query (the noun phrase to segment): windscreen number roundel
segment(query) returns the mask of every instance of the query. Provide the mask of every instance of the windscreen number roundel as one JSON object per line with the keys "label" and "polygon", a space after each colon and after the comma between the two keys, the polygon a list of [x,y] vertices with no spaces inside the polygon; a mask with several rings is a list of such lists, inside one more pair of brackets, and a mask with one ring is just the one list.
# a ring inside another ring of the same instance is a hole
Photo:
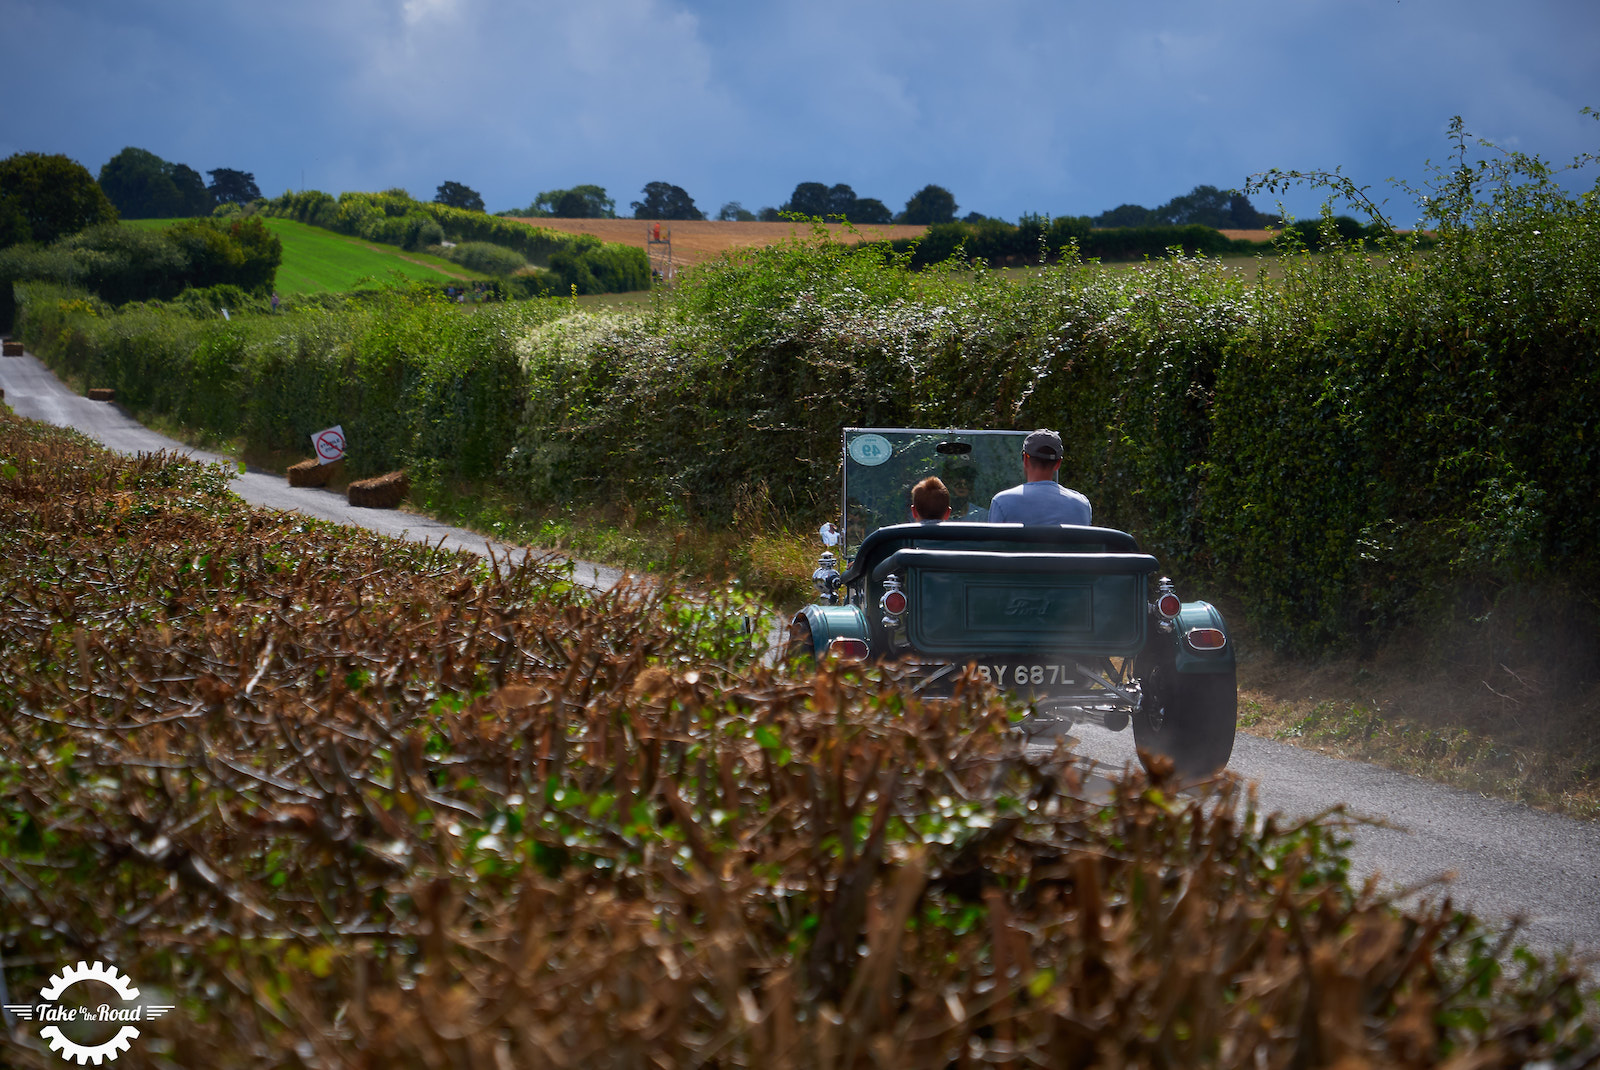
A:
{"label": "windscreen number roundel", "polygon": [[850,441],[848,449],[851,458],[858,464],[870,467],[883,464],[891,458],[893,451],[891,444],[884,436],[876,434],[864,434],[856,437]]}

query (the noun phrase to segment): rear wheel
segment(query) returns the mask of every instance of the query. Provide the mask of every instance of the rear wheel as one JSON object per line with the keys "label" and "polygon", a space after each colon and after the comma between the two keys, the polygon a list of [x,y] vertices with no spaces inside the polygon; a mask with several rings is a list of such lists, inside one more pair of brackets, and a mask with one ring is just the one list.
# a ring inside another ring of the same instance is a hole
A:
{"label": "rear wheel", "polygon": [[1237,718],[1237,688],[1235,671],[1205,674],[1178,674],[1171,659],[1160,659],[1141,677],[1143,702],[1132,718],[1135,741],[1141,761],[1148,768],[1157,756],[1171,760],[1179,777],[1186,780],[1208,777],[1226,768],[1234,742]]}
{"label": "rear wheel", "polygon": [[808,674],[816,669],[816,660],[813,637],[809,623],[804,613],[796,614],[790,625],[784,651],[784,665],[795,673]]}

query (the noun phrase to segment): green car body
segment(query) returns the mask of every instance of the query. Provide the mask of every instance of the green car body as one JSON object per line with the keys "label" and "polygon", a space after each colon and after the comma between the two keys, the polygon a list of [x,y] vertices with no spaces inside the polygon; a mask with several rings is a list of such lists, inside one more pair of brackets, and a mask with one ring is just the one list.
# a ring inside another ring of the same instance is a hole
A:
{"label": "green car body", "polygon": [[[916,689],[940,694],[968,671],[1025,701],[1038,715],[1119,730],[1132,724],[1143,759],[1167,758],[1185,775],[1209,775],[1224,766],[1231,752],[1236,718],[1235,654],[1220,612],[1206,601],[1182,602],[1158,575],[1159,563],[1124,532],[1102,527],[964,522],[871,523],[896,513],[896,488],[951,467],[940,455],[977,442],[987,463],[977,468],[992,483],[1010,474],[1003,461],[1010,447],[1020,452],[1020,433],[894,429],[845,429],[844,541],[857,543],[842,574],[832,551],[825,554],[815,577],[823,600],[803,608],[791,622],[791,650],[818,660],[841,657],[895,665]],[[852,459],[866,455],[882,492],[850,494]],[[870,436],[872,449],[852,451],[853,437]]]}

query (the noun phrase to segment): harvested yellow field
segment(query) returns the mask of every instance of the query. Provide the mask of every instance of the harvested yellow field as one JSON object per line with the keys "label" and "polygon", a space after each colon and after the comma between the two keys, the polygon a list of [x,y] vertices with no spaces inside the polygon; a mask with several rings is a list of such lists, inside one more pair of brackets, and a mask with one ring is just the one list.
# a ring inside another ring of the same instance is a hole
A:
{"label": "harvested yellow field", "polygon": [[[713,258],[730,249],[771,245],[799,236],[810,236],[810,225],[783,222],[683,221],[662,222],[628,219],[519,218],[529,225],[569,233],[594,235],[604,241],[630,245],[661,253],[665,252],[665,246],[648,246],[659,225],[659,237],[664,240],[670,236],[674,263],[678,265],[694,264]],[[849,243],[871,240],[892,240],[920,237],[928,227],[917,225],[861,225],[827,224],[828,231],[838,240]]]}
{"label": "harvested yellow field", "polygon": [[1246,240],[1254,242],[1265,242],[1270,241],[1276,236],[1276,231],[1267,229],[1223,229],[1219,232],[1231,241]]}

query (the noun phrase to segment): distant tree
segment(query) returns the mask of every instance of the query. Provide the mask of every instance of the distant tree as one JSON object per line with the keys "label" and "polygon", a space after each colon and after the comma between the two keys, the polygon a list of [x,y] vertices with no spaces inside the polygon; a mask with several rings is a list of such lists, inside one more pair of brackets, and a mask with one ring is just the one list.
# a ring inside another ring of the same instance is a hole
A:
{"label": "distant tree", "polygon": [[1236,191],[1225,191],[1209,185],[1198,185],[1189,193],[1175,198],[1151,213],[1149,222],[1153,224],[1182,225],[1201,225],[1219,229],[1256,229],[1266,225],[1273,218],[1255,210],[1245,195]]}
{"label": "distant tree", "polygon": [[1231,191],[1229,203],[1229,217],[1232,222],[1232,227],[1238,229],[1260,229],[1271,225],[1277,221],[1276,216],[1258,211],[1251,203],[1246,195],[1238,191]]}
{"label": "distant tree", "polygon": [[696,207],[691,197],[680,187],[664,182],[657,181],[648,183],[643,187],[644,200],[631,202],[635,219],[662,220],[702,220],[705,216]]}
{"label": "distant tree", "polygon": [[718,213],[716,218],[721,221],[756,221],[756,215],[744,208],[739,201],[731,201],[724,204]]}
{"label": "distant tree", "polygon": [[958,207],[952,194],[942,187],[930,184],[917,192],[909,199],[904,210],[895,220],[900,223],[916,225],[930,225],[954,221]]}
{"label": "distant tree", "polygon": [[829,187],[819,182],[802,182],[796,186],[790,198],[780,207],[780,211],[793,213],[814,217],[824,217],[835,210],[832,206]]}
{"label": "distant tree", "polygon": [[582,184],[569,189],[550,190],[539,193],[528,209],[506,214],[540,217],[575,218],[616,218],[615,200],[607,196],[605,188],[590,184]]}
{"label": "distant tree", "polygon": [[977,224],[985,221],[989,218],[975,210],[962,217],[962,222],[969,224]]}
{"label": "distant tree", "polygon": [[540,192],[527,209],[518,210],[512,214],[537,217],[550,217],[555,215],[555,205],[567,190],[553,190]]}
{"label": "distant tree", "polygon": [[881,200],[874,198],[861,198],[856,201],[854,208],[848,215],[849,221],[853,223],[876,225],[892,223],[893,218],[892,213]]}
{"label": "distant tree", "polygon": [[616,218],[614,199],[608,197],[604,188],[590,184],[583,184],[564,191],[555,204],[557,216],[568,218]]}
{"label": "distant tree", "polygon": [[182,214],[182,198],[173,179],[173,165],[149,151],[131,146],[125,148],[102,166],[98,177],[99,185],[123,219],[172,218]]}
{"label": "distant tree", "polygon": [[838,216],[847,220],[853,219],[859,199],[850,185],[841,183],[830,187],[827,194],[827,216]]}
{"label": "distant tree", "polygon": [[893,218],[885,205],[875,198],[859,198],[848,184],[839,184],[829,187],[819,182],[805,182],[797,185],[789,200],[777,211],[827,219],[834,217],[855,223],[888,223]]}
{"label": "distant tree", "polygon": [[199,172],[184,164],[179,163],[172,166],[172,180],[180,198],[181,210],[180,215],[187,217],[202,217],[211,215],[216,203],[206,187],[203,179]]}
{"label": "distant tree", "polygon": [[1125,203],[1094,218],[1092,222],[1094,227],[1099,228],[1134,227],[1147,225],[1151,215],[1151,210],[1139,205]]}
{"label": "distant tree", "polygon": [[765,222],[778,222],[782,221],[782,216],[778,208],[771,206],[764,206],[757,214],[757,220]]}
{"label": "distant tree", "polygon": [[[32,236],[31,228],[17,198],[0,194],[0,249],[31,241]],[[9,288],[0,281],[0,306],[4,306],[9,296]],[[5,322],[0,329],[9,329],[9,322]]]}
{"label": "distant tree", "polygon": [[220,168],[205,172],[213,178],[208,190],[218,204],[233,204],[244,206],[261,197],[260,191],[256,184],[253,174],[232,169]]}
{"label": "distant tree", "polygon": [[461,183],[453,181],[446,181],[437,187],[434,202],[456,208],[477,212],[485,212],[484,201],[478,192]]}
{"label": "distant tree", "polygon": [[28,241],[48,243],[97,223],[114,222],[119,218],[117,211],[85,167],[66,156],[29,152],[14,155],[0,162],[0,232]]}

